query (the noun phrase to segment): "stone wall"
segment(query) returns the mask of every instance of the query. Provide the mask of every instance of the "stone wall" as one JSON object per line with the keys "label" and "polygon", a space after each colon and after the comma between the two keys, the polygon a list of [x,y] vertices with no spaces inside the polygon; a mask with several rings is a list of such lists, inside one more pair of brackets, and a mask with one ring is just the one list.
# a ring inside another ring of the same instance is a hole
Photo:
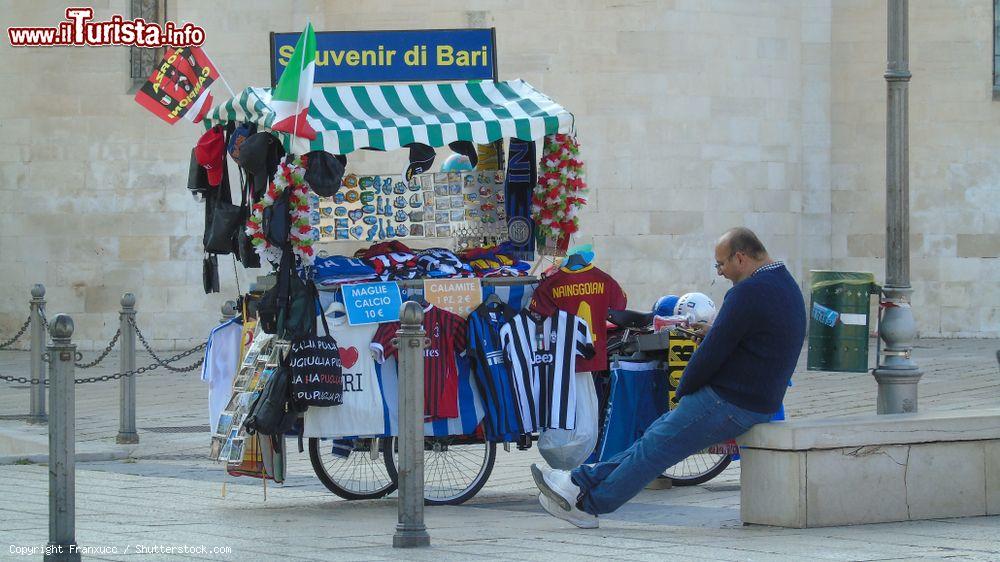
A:
{"label": "stone wall", "polygon": [[[988,0],[910,2],[910,67],[913,76],[909,88],[911,277],[914,311],[921,336],[995,337],[1000,335],[1000,206],[1000,137],[995,133],[1000,122],[1000,101],[992,100],[993,3]],[[841,1],[833,2],[832,125],[833,130],[831,199],[833,268],[874,271],[879,279],[883,277],[885,245],[885,95],[886,9],[883,2]]]}
{"label": "stone wall", "polygon": [[[260,0],[207,3],[180,0],[168,2],[168,19],[202,24],[208,37],[205,47],[234,89],[268,83],[267,32],[299,30],[309,19],[318,30],[496,27],[501,79],[523,78],[574,112],[592,189],[580,242],[594,242],[600,266],[621,280],[634,308],[647,308],[660,294],[701,290],[720,300],[729,285],[712,270],[714,239],[726,228],[743,223],[757,230],[775,257],[784,258],[805,286],[810,268],[866,269],[882,276],[884,164],[884,8],[881,2],[639,1],[623,4],[589,0],[562,11],[557,3],[384,0],[357,2],[300,1],[281,6]],[[140,325],[159,347],[183,347],[201,340],[217,319],[220,302],[236,294],[232,268],[222,259],[222,295],[203,295],[200,286],[202,213],[184,189],[190,149],[201,129],[184,122],[170,128],[133,102],[128,90],[128,51],[120,47],[15,49],[1,41],[0,78],[9,87],[0,111],[0,188],[7,204],[0,206],[0,336],[13,332],[26,315],[29,286],[46,283],[50,313],[68,311],[77,320],[77,339],[84,349],[103,344],[116,330],[118,301],[125,290],[137,293]],[[922,334],[997,336],[1000,295],[996,282],[981,291],[982,279],[998,279],[996,146],[989,136],[997,117],[990,96],[991,2],[981,0],[954,5],[946,2],[911,4],[911,176],[913,215],[913,267],[916,313]],[[12,25],[50,25],[62,19],[63,2],[9,3],[4,11]],[[375,173],[402,169],[404,154],[351,156],[354,170]],[[128,1],[92,1],[98,19],[128,13]],[[256,272],[239,276],[244,291]],[[227,96],[221,83],[212,89],[218,99]]]}

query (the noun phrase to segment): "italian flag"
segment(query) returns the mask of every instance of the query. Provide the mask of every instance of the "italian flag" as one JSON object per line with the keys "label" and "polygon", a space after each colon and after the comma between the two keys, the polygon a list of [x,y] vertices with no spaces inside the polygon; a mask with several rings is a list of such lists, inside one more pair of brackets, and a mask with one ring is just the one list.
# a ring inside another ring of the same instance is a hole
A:
{"label": "italian flag", "polygon": [[315,72],[316,46],[315,34],[310,22],[299,38],[293,54],[272,93],[271,106],[276,115],[271,130],[286,132],[315,141],[317,133],[308,123],[306,117],[308,113]]}

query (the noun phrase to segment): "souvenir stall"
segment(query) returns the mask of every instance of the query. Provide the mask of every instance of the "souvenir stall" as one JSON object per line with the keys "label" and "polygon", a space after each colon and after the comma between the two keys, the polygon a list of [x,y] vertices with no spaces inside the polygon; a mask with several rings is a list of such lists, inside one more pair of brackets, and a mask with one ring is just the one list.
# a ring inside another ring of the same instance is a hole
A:
{"label": "souvenir stall", "polygon": [[[574,214],[587,201],[571,114],[523,81],[313,87],[306,122],[315,134],[309,139],[271,129],[276,119],[269,88],[249,88],[212,111],[204,119],[211,144],[222,146],[240,168],[242,217],[233,241],[233,252],[245,266],[272,266],[277,271],[259,282],[259,304],[248,298],[243,310],[268,309],[267,289],[284,285],[284,300],[294,299],[301,281],[307,280],[318,289],[317,300],[329,329],[339,346],[340,383],[326,388],[340,395],[337,402],[304,410],[302,433],[306,438],[388,437],[397,433],[396,363],[389,352],[375,362],[369,349],[389,325],[345,322],[343,287],[375,282],[396,284],[402,297],[426,303],[429,317],[436,308],[459,320],[463,349],[448,350],[444,368],[457,370],[456,398],[458,410],[427,413],[425,433],[430,436],[475,435],[494,443],[516,442],[530,446],[532,433],[549,425],[572,429],[572,396],[543,400],[564,406],[560,414],[528,404],[552,389],[502,387],[500,399],[489,369],[503,350],[491,347],[501,325],[528,306],[538,279],[527,274],[537,253],[563,255],[579,221]],[[245,445],[255,408],[286,352],[294,331],[267,325],[264,312],[256,330],[245,334],[241,366],[216,426],[212,455],[233,467],[246,463]],[[409,159],[401,174],[356,171],[348,163],[356,150],[392,151],[407,148]],[[262,454],[273,458],[255,475],[273,478],[275,466],[283,466],[279,441],[262,439]],[[436,149],[445,146],[456,154],[438,171],[431,171]],[[513,420],[517,395],[535,418]],[[469,316],[477,310],[491,322],[478,322],[479,336],[472,337]],[[344,242],[361,248],[351,256],[341,255]],[[509,153],[495,152],[496,142],[508,139]],[[220,215],[206,211],[208,232]],[[430,334],[446,324],[424,322]],[[559,312],[550,306],[545,317]],[[508,168],[499,168],[506,155]]]}
{"label": "souvenir stall", "polygon": [[[394,337],[403,298],[423,305],[428,344],[424,358],[425,463],[433,467],[425,489],[428,503],[462,503],[477,492],[491,472],[497,443],[527,449],[535,439],[548,464],[558,468],[574,468],[592,454],[603,456],[628,445],[637,428],[626,402],[609,416],[594,385],[609,373],[608,311],[626,308],[625,293],[612,277],[595,266],[590,248],[568,249],[587,195],[572,114],[522,80],[313,87],[315,44],[308,24],[274,88],[247,88],[215,108],[205,89],[218,74],[201,50],[169,50],[136,101],[171,124],[182,114],[206,128],[192,151],[188,187],[205,209],[203,282],[206,293],[219,291],[219,256],[232,256],[235,266],[268,271],[239,301],[240,316],[211,330],[202,377],[208,384],[212,458],[224,462],[230,474],[283,482],[287,457],[285,435],[308,439],[313,468],[328,489],[348,499],[383,497],[396,487],[394,435],[398,434],[398,381]],[[566,258],[536,277],[544,256]],[[611,379],[612,388],[639,379],[630,375]],[[436,168],[433,160],[448,150],[451,154]],[[385,166],[390,154],[400,155],[394,165]]]}

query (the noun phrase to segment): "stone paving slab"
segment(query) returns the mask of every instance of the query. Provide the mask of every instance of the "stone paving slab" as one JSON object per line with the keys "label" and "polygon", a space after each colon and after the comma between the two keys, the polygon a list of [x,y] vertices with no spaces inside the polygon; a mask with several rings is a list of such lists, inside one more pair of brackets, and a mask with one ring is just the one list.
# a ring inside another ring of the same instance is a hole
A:
{"label": "stone paving slab", "polygon": [[[433,548],[402,551],[390,548],[396,520],[395,495],[380,500],[347,502],[329,493],[313,474],[307,454],[298,454],[291,439],[286,485],[268,485],[266,502],[260,481],[226,476],[222,466],[207,460],[206,433],[154,433],[143,428],[204,426],[207,422],[207,389],[195,373],[140,376],[137,417],[140,440],[129,459],[77,463],[77,541],[83,546],[119,548],[119,554],[90,554],[87,560],[392,560],[579,560],[599,558],[617,560],[1000,560],[1000,516],[812,529],[785,529],[742,525],[739,519],[739,463],[734,463],[717,478],[701,486],[644,492],[618,512],[602,517],[600,530],[578,530],[541,512],[527,466],[540,458],[536,450],[499,452],[493,474],[480,493],[464,506],[427,507],[426,518]],[[919,389],[922,411],[997,406],[1000,401],[1000,378],[995,353],[1000,344],[997,340],[921,340],[913,355],[925,373]],[[0,466],[0,545],[0,560],[16,559],[9,546],[42,546],[47,541],[48,473],[44,464]],[[785,403],[791,417],[827,417],[874,412],[875,384],[870,375],[805,371],[804,354]],[[77,385],[78,448],[92,450],[113,449],[117,425],[117,384]],[[228,553],[136,555],[135,546],[160,544],[229,548]],[[27,389],[0,383],[0,417],[27,412]],[[27,353],[0,352],[0,375],[27,371]],[[45,438],[46,426],[31,426],[19,420],[0,419],[1,430]],[[110,356],[105,364],[86,375],[113,373],[118,358]],[[140,355],[138,365],[150,359]]]}

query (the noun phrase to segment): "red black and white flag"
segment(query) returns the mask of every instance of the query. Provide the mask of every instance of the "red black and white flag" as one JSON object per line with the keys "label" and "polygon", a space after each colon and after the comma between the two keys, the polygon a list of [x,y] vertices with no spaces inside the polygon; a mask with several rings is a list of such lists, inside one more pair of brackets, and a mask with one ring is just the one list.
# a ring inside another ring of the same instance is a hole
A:
{"label": "red black and white flag", "polygon": [[168,123],[173,124],[183,117],[196,123],[200,121],[212,107],[212,98],[209,89],[213,82],[220,77],[219,71],[200,47],[183,47],[175,49],[167,48],[163,58],[148,80],[136,93],[135,101]]}

